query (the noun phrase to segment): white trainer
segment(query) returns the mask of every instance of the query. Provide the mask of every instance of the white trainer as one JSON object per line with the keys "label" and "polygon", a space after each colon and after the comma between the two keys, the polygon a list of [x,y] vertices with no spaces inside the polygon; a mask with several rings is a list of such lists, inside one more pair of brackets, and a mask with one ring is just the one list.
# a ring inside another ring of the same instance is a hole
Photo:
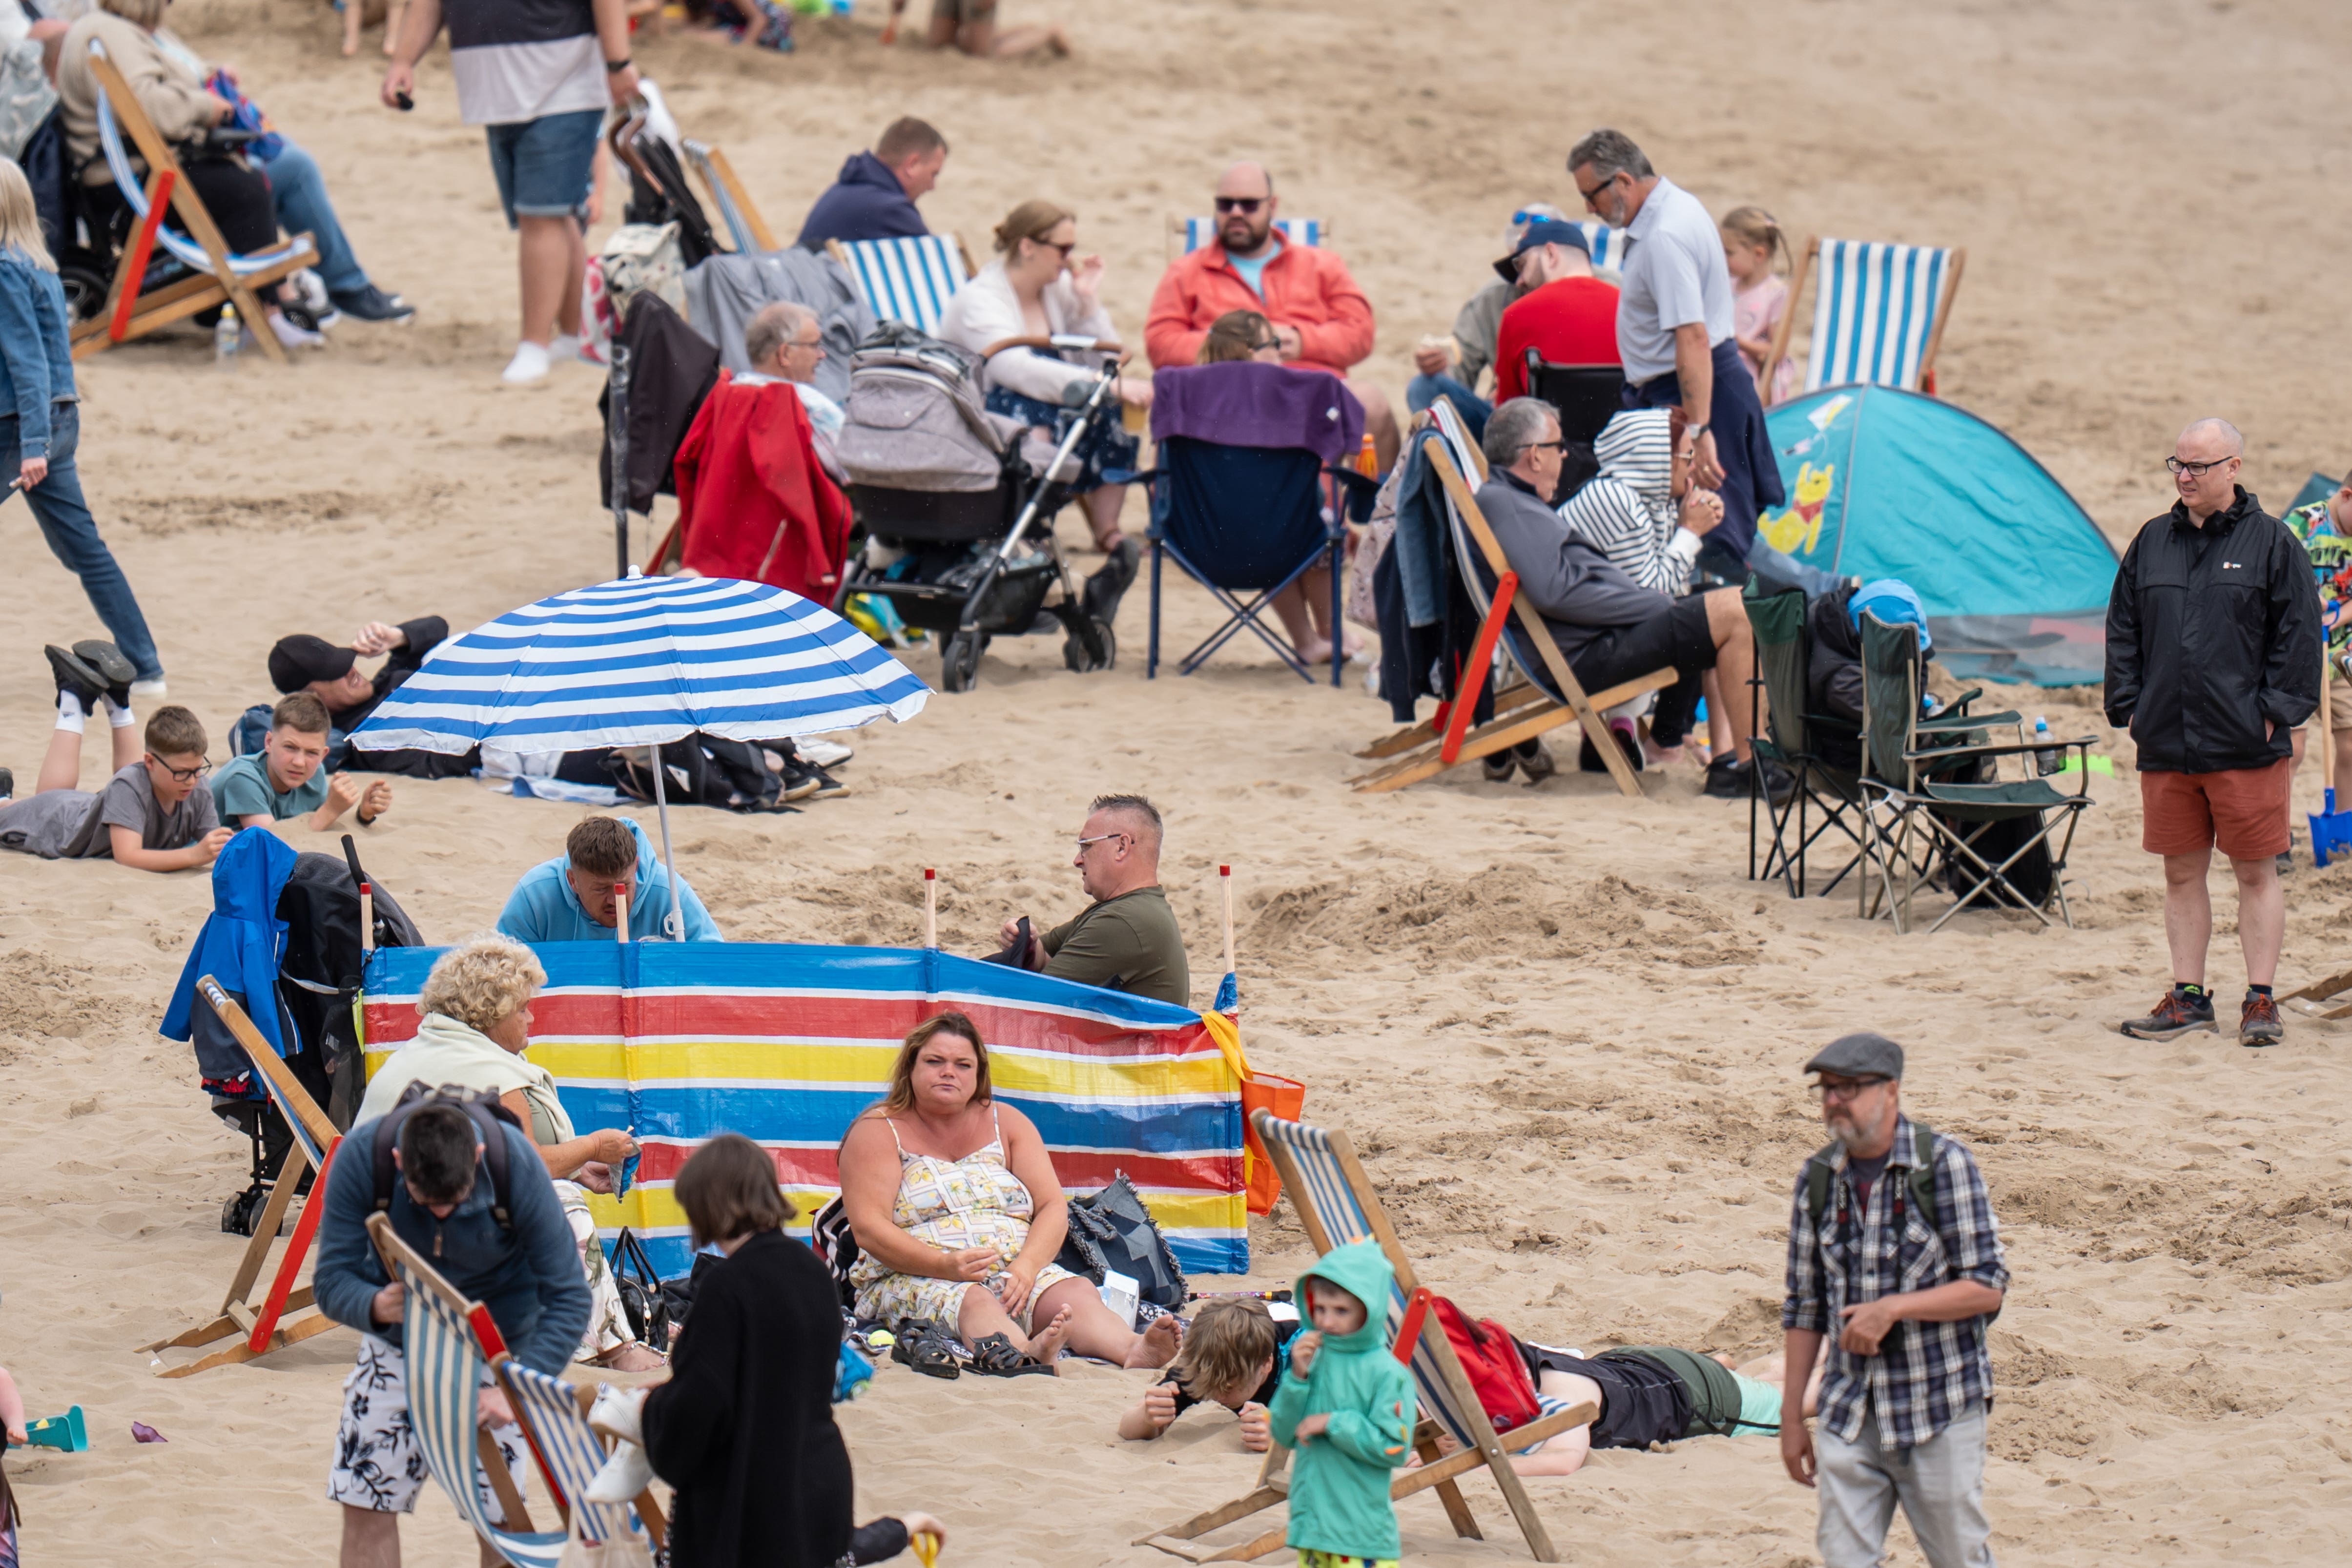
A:
{"label": "white trainer", "polygon": [[550,348],[527,341],[519,342],[512,360],[501,374],[501,380],[508,384],[525,384],[544,381],[551,372],[552,360]]}

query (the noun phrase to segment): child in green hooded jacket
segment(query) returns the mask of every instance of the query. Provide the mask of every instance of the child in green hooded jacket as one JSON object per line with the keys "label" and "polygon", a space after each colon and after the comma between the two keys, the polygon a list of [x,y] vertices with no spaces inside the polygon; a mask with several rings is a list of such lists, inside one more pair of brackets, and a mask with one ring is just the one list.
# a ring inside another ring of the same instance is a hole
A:
{"label": "child in green hooded jacket", "polygon": [[1394,1357],[1383,1333],[1394,1272],[1376,1240],[1365,1240],[1335,1248],[1297,1281],[1297,1299],[1307,1306],[1313,1329],[1295,1339],[1286,1373],[1268,1412],[1273,1441],[1297,1453],[1289,1494],[1288,1544],[1297,1549],[1302,1568],[1393,1568],[1402,1548],[1391,1494],[1391,1473],[1407,1463],[1417,1406],[1411,1374]]}

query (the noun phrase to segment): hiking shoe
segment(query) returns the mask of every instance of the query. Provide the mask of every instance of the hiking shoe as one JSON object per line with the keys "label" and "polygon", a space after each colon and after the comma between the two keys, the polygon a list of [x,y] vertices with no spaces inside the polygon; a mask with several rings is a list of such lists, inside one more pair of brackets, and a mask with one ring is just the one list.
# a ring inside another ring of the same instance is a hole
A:
{"label": "hiking shoe", "polygon": [[114,707],[127,709],[130,704],[131,684],[137,677],[135,668],[112,642],[100,639],[88,639],[72,644],[71,653],[106,682],[106,698]]}
{"label": "hiking shoe", "polygon": [[389,295],[372,283],[359,289],[331,292],[329,297],[335,310],[363,321],[404,323],[414,318],[414,309],[400,295]]}
{"label": "hiking shoe", "polygon": [[[2121,1023],[2118,1030],[2126,1037],[2150,1040],[2167,1040],[2195,1031],[2218,1032],[2214,1011],[2210,994],[2200,1001],[2193,1001],[2176,987],[2168,991],[2150,1015]],[[2275,1007],[2271,1012],[2275,1025]]]}
{"label": "hiking shoe", "polygon": [[1482,758],[1481,763],[1486,782],[1500,784],[1509,783],[1517,765],[1517,758],[1511,751],[1507,751]]}
{"label": "hiking shoe", "polygon": [[55,645],[46,645],[45,653],[50,664],[57,691],[61,694],[69,692],[79,699],[85,714],[96,714],[109,683],[72,650]]}
{"label": "hiking shoe", "polygon": [[2239,1035],[2241,1046],[2252,1047],[2267,1047],[2280,1042],[2283,1037],[2283,1025],[2274,997],[2250,990],[2245,995]]}
{"label": "hiking shoe", "polygon": [[1538,738],[1525,742],[1513,752],[1514,758],[1528,783],[1532,784],[1553,775],[1556,771],[1556,761]]}

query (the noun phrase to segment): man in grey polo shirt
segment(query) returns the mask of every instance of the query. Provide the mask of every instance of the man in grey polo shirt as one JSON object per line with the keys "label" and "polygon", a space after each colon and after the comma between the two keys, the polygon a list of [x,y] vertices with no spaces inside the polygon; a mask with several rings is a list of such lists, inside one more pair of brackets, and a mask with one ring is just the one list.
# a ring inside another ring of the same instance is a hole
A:
{"label": "man in grey polo shirt", "polygon": [[1692,480],[1722,495],[1724,521],[1708,535],[1697,563],[1701,570],[1736,584],[1753,569],[1771,585],[1797,585],[1814,595],[1837,586],[1837,577],[1796,562],[1756,538],[1758,514],[1786,500],[1752,378],[1739,356],[1734,329],[1733,296],[1720,232],[1701,201],[1656,174],[1640,148],[1620,131],[1601,128],[1579,141],[1569,156],[1569,171],[1589,212],[1628,234],[1616,327],[1628,408],[1680,406],[1696,439]]}

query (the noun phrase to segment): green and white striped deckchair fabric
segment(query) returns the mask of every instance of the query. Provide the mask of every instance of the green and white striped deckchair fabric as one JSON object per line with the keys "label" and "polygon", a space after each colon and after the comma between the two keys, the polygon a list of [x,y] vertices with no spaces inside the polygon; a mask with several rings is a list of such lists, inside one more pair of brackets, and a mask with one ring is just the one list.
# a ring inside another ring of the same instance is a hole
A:
{"label": "green and white striped deckchair fabric", "polygon": [[561,1379],[539,1372],[509,1357],[499,1359],[496,1368],[528,1432],[543,1479],[578,1537],[591,1545],[645,1532],[644,1525],[629,1505],[593,1502],[586,1498],[587,1489],[608,1456],[581,1409],[579,1389]]}
{"label": "green and white striped deckchair fabric", "polygon": [[566,1531],[514,1531],[493,1521],[478,1458],[478,1394],[489,1369],[477,1331],[487,1331],[490,1342],[504,1351],[485,1307],[467,1301],[395,1236],[378,1215],[369,1227],[390,1268],[404,1286],[404,1343],[410,1419],[431,1473],[477,1533],[514,1568],[556,1568],[567,1544]]}
{"label": "green and white striped deckchair fabric", "polygon": [[857,241],[830,241],[828,248],[845,268],[877,320],[901,321],[934,337],[948,303],[967,279],[960,247],[952,237],[933,236]]}
{"label": "green and white striped deckchair fabric", "polygon": [[[1273,226],[1287,241],[1318,248],[1324,244],[1328,226],[1322,220],[1311,218],[1276,218]],[[1213,241],[1218,236],[1218,220],[1210,216],[1192,216],[1174,221],[1182,240],[1182,252],[1188,254]]]}
{"label": "green and white striped deckchair fabric", "polygon": [[1804,391],[1853,384],[1880,384],[1916,391],[1932,367],[1937,329],[1945,301],[1958,278],[1957,251],[1887,243],[1821,238],[1818,242],[1818,276]]}

